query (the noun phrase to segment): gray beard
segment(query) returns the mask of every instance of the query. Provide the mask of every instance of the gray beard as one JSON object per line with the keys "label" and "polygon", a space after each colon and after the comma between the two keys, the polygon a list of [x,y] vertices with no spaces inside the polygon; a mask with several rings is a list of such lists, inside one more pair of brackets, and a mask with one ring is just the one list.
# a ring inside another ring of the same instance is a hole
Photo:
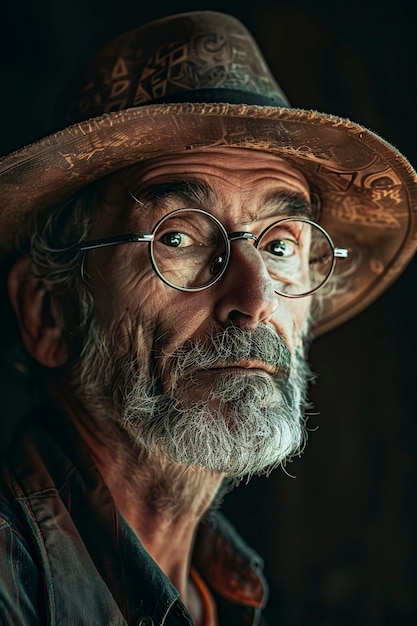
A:
{"label": "gray beard", "polygon": [[[311,375],[303,355],[299,353],[292,357],[283,339],[270,327],[263,325],[254,330],[242,329],[232,326],[220,333],[212,334],[204,340],[188,341],[168,356],[171,367],[169,374],[169,389],[164,389],[155,364],[149,372],[140,366],[139,351],[132,348],[125,355],[115,357],[115,337],[108,339],[94,319],[90,325],[79,363],[73,370],[72,387],[93,416],[115,420],[126,431],[138,450],[156,458],[163,456],[173,463],[200,467],[235,479],[268,473],[302,450],[305,439],[304,413],[307,383]],[[276,370],[276,376],[249,374],[205,374],[201,385],[201,371],[220,366],[229,366],[247,359],[259,361]]]}

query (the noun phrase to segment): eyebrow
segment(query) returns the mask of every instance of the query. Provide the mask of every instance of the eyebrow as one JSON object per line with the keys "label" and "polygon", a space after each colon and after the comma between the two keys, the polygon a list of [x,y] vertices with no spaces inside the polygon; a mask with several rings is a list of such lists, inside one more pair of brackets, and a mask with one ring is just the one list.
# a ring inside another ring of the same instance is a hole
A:
{"label": "eyebrow", "polygon": [[266,213],[264,216],[271,216],[275,215],[278,217],[282,216],[289,217],[301,217],[309,219],[314,219],[316,216],[316,210],[312,203],[306,199],[303,195],[295,192],[272,191],[269,192],[262,198],[261,205]]}
{"label": "eyebrow", "polygon": [[185,203],[184,208],[190,208],[203,206],[213,200],[214,193],[211,187],[203,181],[180,180],[178,181],[170,181],[162,183],[152,184],[141,189],[136,196],[135,192],[130,192],[133,198],[144,208],[154,209],[160,204],[169,200],[180,200]]}

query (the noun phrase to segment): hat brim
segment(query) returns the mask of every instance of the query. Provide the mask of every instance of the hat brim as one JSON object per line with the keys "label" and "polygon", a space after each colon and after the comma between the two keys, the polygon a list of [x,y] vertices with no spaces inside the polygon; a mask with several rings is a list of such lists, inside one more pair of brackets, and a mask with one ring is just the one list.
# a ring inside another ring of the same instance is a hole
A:
{"label": "hat brim", "polygon": [[321,209],[320,222],[329,233],[336,246],[349,249],[349,258],[339,260],[327,291],[320,299],[320,306],[314,321],[313,334],[317,336],[331,329],[360,312],[379,296],[398,276],[413,256],[417,245],[416,213],[417,209],[417,175],[407,160],[391,145],[372,132],[348,120],[313,111],[250,105],[178,103],[149,105],[106,114],[66,128],[1,159],[0,164],[0,254],[5,254],[13,248],[13,238],[34,210],[51,210],[91,182],[119,169],[161,154],[173,153],[205,147],[227,146],[263,150],[286,158],[301,170],[320,199]]}

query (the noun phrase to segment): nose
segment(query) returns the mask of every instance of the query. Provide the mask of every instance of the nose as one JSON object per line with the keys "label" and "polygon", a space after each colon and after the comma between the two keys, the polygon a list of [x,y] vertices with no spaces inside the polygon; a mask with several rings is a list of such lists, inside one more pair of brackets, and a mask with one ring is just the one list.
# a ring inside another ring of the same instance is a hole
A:
{"label": "nose", "polygon": [[261,256],[250,240],[240,239],[231,241],[231,257],[226,271],[221,280],[217,283],[215,313],[217,319],[223,327],[231,322],[237,325],[254,326],[261,322],[267,322],[272,316],[278,304],[278,296],[274,291],[272,281]]}

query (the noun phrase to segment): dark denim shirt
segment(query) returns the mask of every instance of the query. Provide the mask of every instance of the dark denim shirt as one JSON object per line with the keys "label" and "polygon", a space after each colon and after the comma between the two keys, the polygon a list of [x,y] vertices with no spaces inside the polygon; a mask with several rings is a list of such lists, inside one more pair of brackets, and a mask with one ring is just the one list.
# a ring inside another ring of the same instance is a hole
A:
{"label": "dark denim shirt", "polygon": [[[194,621],[181,601],[177,590],[146,551],[136,535],[119,513],[91,458],[68,421],[58,415],[42,413],[23,422],[3,464],[0,491],[0,625],[5,626],[81,626],[190,626]],[[261,612],[266,596],[266,586],[261,572],[262,563],[258,555],[242,541],[228,522],[218,511],[199,527],[192,561],[215,597],[220,626],[256,625],[262,623]]]}

